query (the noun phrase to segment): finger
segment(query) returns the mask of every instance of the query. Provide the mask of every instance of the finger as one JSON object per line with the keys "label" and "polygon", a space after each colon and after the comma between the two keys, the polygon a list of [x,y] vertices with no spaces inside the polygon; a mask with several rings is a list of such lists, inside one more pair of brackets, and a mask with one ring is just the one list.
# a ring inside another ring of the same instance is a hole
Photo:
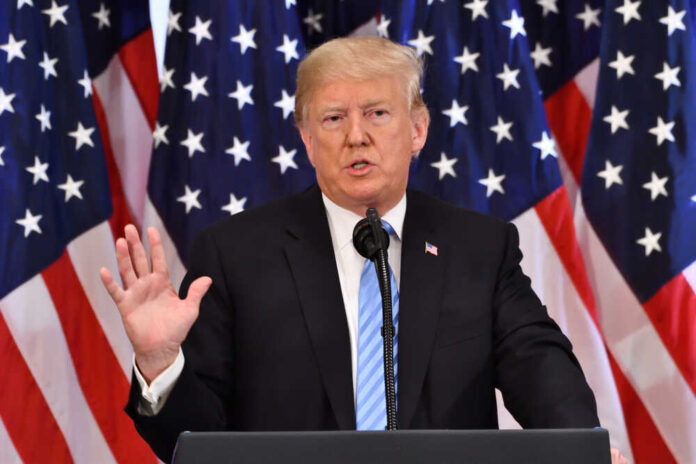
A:
{"label": "finger", "polygon": [[128,247],[135,272],[138,277],[146,276],[149,272],[149,269],[147,255],[140,239],[136,228],[131,223],[125,227],[125,234]]}
{"label": "finger", "polygon": [[169,276],[167,267],[165,254],[160,235],[156,228],[152,227],[147,227],[148,240],[150,245],[150,249],[152,265],[152,272],[163,274],[169,281]]}
{"label": "finger", "polygon": [[200,277],[192,282],[188,290],[186,298],[186,302],[198,308],[203,297],[208,290],[212,283],[212,278],[205,276]]}
{"label": "finger", "polygon": [[138,280],[133,268],[130,255],[127,244],[125,239],[119,238],[116,242],[116,255],[119,272],[125,289],[127,289]]}
{"label": "finger", "polygon": [[100,270],[100,277],[104,286],[108,292],[112,299],[117,305],[123,300],[125,293],[115,280],[108,269],[103,266]]}

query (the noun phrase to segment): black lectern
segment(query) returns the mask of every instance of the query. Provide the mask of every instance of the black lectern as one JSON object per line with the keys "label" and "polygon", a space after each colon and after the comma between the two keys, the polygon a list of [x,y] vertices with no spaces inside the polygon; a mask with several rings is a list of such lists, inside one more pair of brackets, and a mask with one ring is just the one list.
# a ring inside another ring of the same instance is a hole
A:
{"label": "black lectern", "polygon": [[337,464],[348,463],[417,464],[502,464],[552,464],[610,464],[608,431],[601,429],[537,429],[533,430],[407,430],[384,432],[358,432],[352,431],[330,432],[222,432],[182,433],[179,437],[173,460],[173,464],[246,463],[295,463],[312,464],[316,463]]}

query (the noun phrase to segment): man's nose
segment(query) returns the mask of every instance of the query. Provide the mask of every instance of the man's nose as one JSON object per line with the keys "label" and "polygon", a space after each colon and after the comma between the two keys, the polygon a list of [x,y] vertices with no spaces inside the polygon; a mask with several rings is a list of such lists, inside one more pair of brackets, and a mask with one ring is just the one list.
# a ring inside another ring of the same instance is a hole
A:
{"label": "man's nose", "polygon": [[369,134],[366,125],[367,122],[363,116],[364,115],[356,113],[351,113],[348,117],[348,130],[346,142],[348,146],[364,146],[370,143]]}

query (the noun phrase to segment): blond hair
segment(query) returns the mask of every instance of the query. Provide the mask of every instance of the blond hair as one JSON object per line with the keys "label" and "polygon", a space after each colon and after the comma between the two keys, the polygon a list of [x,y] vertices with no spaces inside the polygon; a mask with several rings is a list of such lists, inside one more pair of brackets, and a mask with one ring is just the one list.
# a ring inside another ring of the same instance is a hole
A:
{"label": "blond hair", "polygon": [[303,59],[298,67],[294,117],[299,127],[307,117],[308,104],[315,89],[329,81],[343,79],[368,80],[385,76],[397,76],[403,81],[410,112],[425,111],[427,117],[427,109],[420,92],[420,84],[423,73],[423,62],[414,49],[382,38],[362,36],[333,39],[316,48]]}

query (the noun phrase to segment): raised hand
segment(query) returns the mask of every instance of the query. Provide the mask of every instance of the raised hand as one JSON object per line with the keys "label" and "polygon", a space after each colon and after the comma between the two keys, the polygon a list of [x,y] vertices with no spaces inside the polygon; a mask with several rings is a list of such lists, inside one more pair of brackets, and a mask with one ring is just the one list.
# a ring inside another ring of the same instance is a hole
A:
{"label": "raised hand", "polygon": [[150,269],[147,255],[134,226],[129,224],[125,229],[125,238],[119,238],[116,242],[116,251],[119,273],[123,283],[123,288],[116,282],[108,269],[100,268],[100,278],[120,312],[126,332],[134,349],[136,362],[141,373],[145,379],[149,383],[175,361],[180,346],[198,315],[199,307],[202,298],[212,283],[210,277],[201,277],[192,282],[185,299],[180,299],[169,278],[164,251],[159,233],[154,227],[148,227],[147,234],[151,252],[152,269]]}

